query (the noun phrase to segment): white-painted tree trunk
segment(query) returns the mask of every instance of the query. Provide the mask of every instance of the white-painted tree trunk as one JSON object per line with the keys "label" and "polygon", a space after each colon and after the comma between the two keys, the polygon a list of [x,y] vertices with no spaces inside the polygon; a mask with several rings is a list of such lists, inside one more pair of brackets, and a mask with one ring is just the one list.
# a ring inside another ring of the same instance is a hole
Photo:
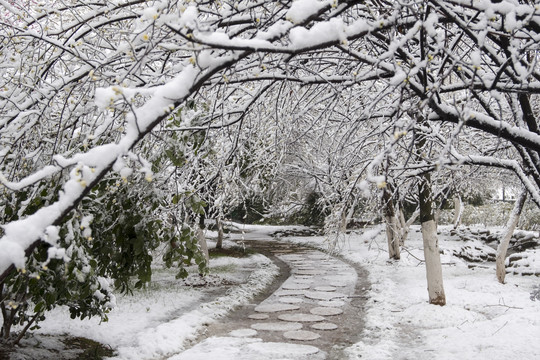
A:
{"label": "white-painted tree trunk", "polygon": [[217,241],[216,246],[217,249],[221,249],[223,245],[223,238],[224,236],[223,225],[222,221],[220,217],[217,217],[216,220],[216,225],[218,233]]}
{"label": "white-painted tree trunk", "polygon": [[426,268],[426,273],[429,299],[429,303],[442,306],[446,304],[446,300],[443,283],[442,268],[438,243],[437,230],[437,224],[435,220],[433,205],[433,195],[431,186],[431,177],[429,173],[422,174],[419,186],[420,218],[423,241],[424,253]]}
{"label": "white-painted tree trunk", "polygon": [[204,230],[199,227],[197,227],[197,236],[199,245],[205,257],[206,262],[208,265],[209,261],[209,255],[207,243],[206,239],[204,235]]}
{"label": "white-painted tree trunk", "polygon": [[498,246],[496,258],[496,272],[497,278],[500,283],[505,283],[505,277],[506,273],[505,266],[506,255],[510,240],[519,221],[519,219],[527,197],[527,190],[523,189],[515,203],[514,207],[510,215],[505,229],[504,234]]}
{"label": "white-painted tree trunk", "polygon": [[442,268],[438,243],[437,230],[437,226],[434,220],[430,220],[422,223],[421,227],[423,240],[424,254],[426,266],[426,274],[428,287],[429,303],[442,306],[446,304],[442,273]]}
{"label": "white-painted tree trunk", "polygon": [[389,258],[399,260],[400,258],[400,250],[399,243],[400,245],[399,233],[397,224],[397,220],[395,216],[386,217],[386,231],[388,244]]}
{"label": "white-painted tree trunk", "polygon": [[463,205],[462,200],[460,196],[456,195],[455,197],[454,195],[454,211],[453,226],[455,230],[461,223],[462,216],[463,212]]}
{"label": "white-painted tree trunk", "polygon": [[385,188],[383,191],[382,202],[383,200],[383,209],[384,215],[386,222],[386,231],[388,246],[389,258],[391,259],[400,260],[400,234],[398,230],[398,220],[396,216],[394,205],[392,201],[392,196],[388,188]]}

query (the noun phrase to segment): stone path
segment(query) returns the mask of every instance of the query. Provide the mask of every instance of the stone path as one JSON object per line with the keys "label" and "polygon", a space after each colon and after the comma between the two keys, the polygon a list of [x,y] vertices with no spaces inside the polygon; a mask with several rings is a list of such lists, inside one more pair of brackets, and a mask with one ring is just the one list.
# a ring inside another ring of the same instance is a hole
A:
{"label": "stone path", "polygon": [[260,360],[273,359],[342,359],[341,349],[356,342],[363,326],[362,318],[363,306],[362,288],[358,282],[357,269],[337,258],[316,250],[277,241],[267,242],[267,248],[282,264],[281,268],[290,269],[281,285],[262,301],[247,305],[219,323],[210,327],[205,339],[190,349],[172,358],[186,360],[203,359],[256,359]]}

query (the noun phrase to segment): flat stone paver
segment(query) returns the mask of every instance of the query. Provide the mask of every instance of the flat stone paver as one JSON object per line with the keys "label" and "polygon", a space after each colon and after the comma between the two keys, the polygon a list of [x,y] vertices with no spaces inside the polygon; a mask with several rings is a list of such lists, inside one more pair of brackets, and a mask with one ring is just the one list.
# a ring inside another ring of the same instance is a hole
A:
{"label": "flat stone paver", "polygon": [[320,334],[311,331],[303,330],[299,330],[295,331],[290,331],[286,332],[283,334],[286,339],[304,341],[316,340],[316,339],[320,338]]}
{"label": "flat stone paver", "polygon": [[282,321],[280,322],[274,322],[256,323],[250,326],[252,329],[261,331],[288,331],[299,330],[304,326],[298,322],[286,322]]}
{"label": "flat stone paver", "polygon": [[338,315],[343,313],[343,310],[339,308],[329,307],[315,307],[310,310],[310,313],[315,315],[326,316],[333,316]]}
{"label": "flat stone paver", "polygon": [[282,314],[278,316],[278,319],[285,321],[300,322],[316,322],[323,321],[326,319],[325,318],[319,315],[310,314],[298,313],[292,313],[290,314]]}
{"label": "flat stone paver", "polygon": [[311,328],[318,330],[334,330],[338,328],[338,325],[328,322],[323,322],[321,323],[316,323],[311,325]]}

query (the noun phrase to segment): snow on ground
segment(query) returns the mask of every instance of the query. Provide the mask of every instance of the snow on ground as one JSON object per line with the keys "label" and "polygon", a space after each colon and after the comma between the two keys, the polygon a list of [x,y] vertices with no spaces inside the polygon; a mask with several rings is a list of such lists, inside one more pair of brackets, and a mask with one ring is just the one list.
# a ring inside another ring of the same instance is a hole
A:
{"label": "snow on ground", "polygon": [[[153,281],[148,289],[134,292],[135,296],[118,296],[118,308],[109,314],[109,321],[100,324],[98,319],[89,319],[82,321],[69,319],[69,312],[64,308],[57,309],[47,315],[47,319],[41,325],[40,334],[57,335],[68,334],[72,336],[86,337],[110,346],[117,351],[116,359],[152,359],[170,356],[183,350],[190,341],[195,339],[208,323],[215,321],[237,306],[250,300],[254,294],[265,288],[278,273],[278,268],[267,258],[261,255],[253,255],[246,258],[233,258],[229,257],[212,259],[210,264],[213,283],[223,282],[237,284],[224,294],[218,297],[210,298],[212,288],[184,286],[182,280],[175,280],[173,271],[161,268],[154,270]],[[197,283],[188,276],[187,283]]]}
{"label": "snow on ground", "polygon": [[[385,234],[381,231],[372,241],[373,229],[368,235],[357,234],[347,235],[340,245],[340,253],[347,259],[363,266],[369,271],[369,278],[372,284],[369,296],[364,340],[347,349],[351,359],[485,359],[539,359],[540,353],[540,301],[531,301],[531,294],[540,282],[540,278],[507,275],[507,284],[499,284],[496,279],[494,263],[485,263],[472,269],[463,261],[450,255],[450,251],[442,255],[444,283],[448,305],[441,307],[427,304],[427,290],[424,265],[417,259],[423,259],[421,235],[418,226],[413,226],[400,262],[392,262],[387,259]],[[448,228],[440,227],[439,245],[443,251],[456,246],[455,238],[450,237]],[[289,241],[310,244],[317,247],[327,247],[324,237],[293,237]]]}
{"label": "snow on ground", "polygon": [[[503,285],[496,281],[494,263],[483,263],[471,269],[465,261],[451,255],[463,243],[449,235],[448,228],[441,227],[440,246],[444,253],[442,257],[447,304],[444,308],[428,304],[421,238],[419,227],[413,225],[400,262],[387,261],[386,239],[381,227],[345,236],[340,243],[339,251],[347,260],[360,264],[368,271],[371,284],[366,312],[366,326],[363,332],[363,340],[347,349],[350,359],[487,359],[540,359],[540,301],[531,301],[531,293],[539,288],[540,278],[507,274],[507,284]],[[158,269],[154,276],[155,282],[148,289],[136,292],[136,296],[120,296],[118,300],[119,308],[110,314],[109,322],[100,324],[97,319],[81,321],[70,320],[66,310],[56,309],[42,325],[41,334],[66,334],[90,338],[108,345],[118,350],[116,359],[182,358],[181,353],[203,328],[205,324],[216,320],[236,305],[247,302],[253,294],[271,282],[278,269],[265,257],[256,255],[241,259],[214,259],[211,265],[218,278],[238,285],[225,295],[210,300],[205,288],[178,286],[173,273]],[[233,340],[225,338],[223,357],[233,359],[241,347],[260,354],[263,350],[255,340]],[[234,239],[253,238],[268,239],[271,233],[285,228],[235,225],[243,233],[231,235]],[[288,237],[283,240],[307,244],[324,249],[328,247],[323,236],[313,237]],[[204,352],[184,352],[194,359],[205,359]],[[269,358],[288,357],[280,352],[268,354]],[[252,267],[252,271],[246,275],[237,270]]]}

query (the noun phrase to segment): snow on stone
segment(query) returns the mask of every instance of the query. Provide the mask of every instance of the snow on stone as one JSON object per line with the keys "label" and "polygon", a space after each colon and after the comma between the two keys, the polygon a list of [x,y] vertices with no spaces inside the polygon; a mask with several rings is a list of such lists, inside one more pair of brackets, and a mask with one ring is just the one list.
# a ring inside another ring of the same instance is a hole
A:
{"label": "snow on stone", "polygon": [[282,286],[282,289],[287,290],[305,290],[310,288],[310,286],[306,284],[294,283],[290,284],[286,284]]}
{"label": "snow on stone", "polygon": [[257,335],[257,331],[253,329],[238,329],[230,332],[229,331],[229,336],[236,337],[242,337],[240,338],[247,337],[251,337]]}
{"label": "snow on stone", "polygon": [[301,329],[303,325],[298,322],[287,322],[281,321],[283,322],[274,322],[256,323],[251,325],[251,328],[256,330],[263,331],[290,331],[297,330]]}
{"label": "snow on stone", "polygon": [[338,315],[343,313],[343,310],[338,308],[328,307],[315,307],[310,310],[310,313],[315,315],[326,316],[333,316]]}
{"label": "snow on stone", "polygon": [[346,295],[342,293],[334,292],[327,292],[309,291],[304,294],[307,298],[317,300],[330,300],[336,298],[341,298],[346,297]]}
{"label": "snow on stone", "polygon": [[315,291],[330,292],[332,292],[336,290],[336,287],[332,286],[318,286],[314,288]]}
{"label": "snow on stone", "polygon": [[262,314],[252,314],[248,316],[248,318],[256,320],[264,320],[269,318],[269,316],[268,314],[264,314],[260,313]]}
{"label": "snow on stone", "polygon": [[303,295],[305,294],[305,290],[282,290],[275,292],[275,295],[280,296],[290,296]]}
{"label": "snow on stone", "polygon": [[283,336],[288,339],[294,340],[305,341],[315,340],[321,337],[320,336],[320,335],[316,333],[310,331],[304,330],[299,330],[295,331],[289,331],[284,333]]}
{"label": "snow on stone", "polygon": [[334,307],[340,307],[345,305],[345,302],[341,300],[330,300],[328,301],[319,301],[317,304],[321,306]]}
{"label": "snow on stone", "polygon": [[310,278],[300,278],[294,277],[290,280],[296,283],[303,284],[309,284],[313,283],[314,280]]}
{"label": "snow on stone", "polygon": [[293,270],[293,274],[298,275],[321,275],[326,273],[325,271],[319,270]]}
{"label": "snow on stone", "polygon": [[298,310],[299,306],[288,304],[274,303],[270,303],[272,304],[263,304],[259,305],[254,309],[256,312],[269,313],[285,311]]}
{"label": "snow on stone", "polygon": [[324,322],[320,323],[316,323],[311,325],[311,328],[318,330],[334,330],[338,328],[338,327],[336,324],[328,322]]}
{"label": "snow on stone", "polygon": [[287,296],[285,297],[279,297],[279,302],[291,304],[297,304],[303,302],[303,299],[298,297],[293,297]]}
{"label": "snow on stone", "polygon": [[294,322],[316,322],[323,321],[326,319],[323,317],[318,315],[303,313],[290,313],[286,314],[282,314],[278,316],[278,319],[285,321]]}

